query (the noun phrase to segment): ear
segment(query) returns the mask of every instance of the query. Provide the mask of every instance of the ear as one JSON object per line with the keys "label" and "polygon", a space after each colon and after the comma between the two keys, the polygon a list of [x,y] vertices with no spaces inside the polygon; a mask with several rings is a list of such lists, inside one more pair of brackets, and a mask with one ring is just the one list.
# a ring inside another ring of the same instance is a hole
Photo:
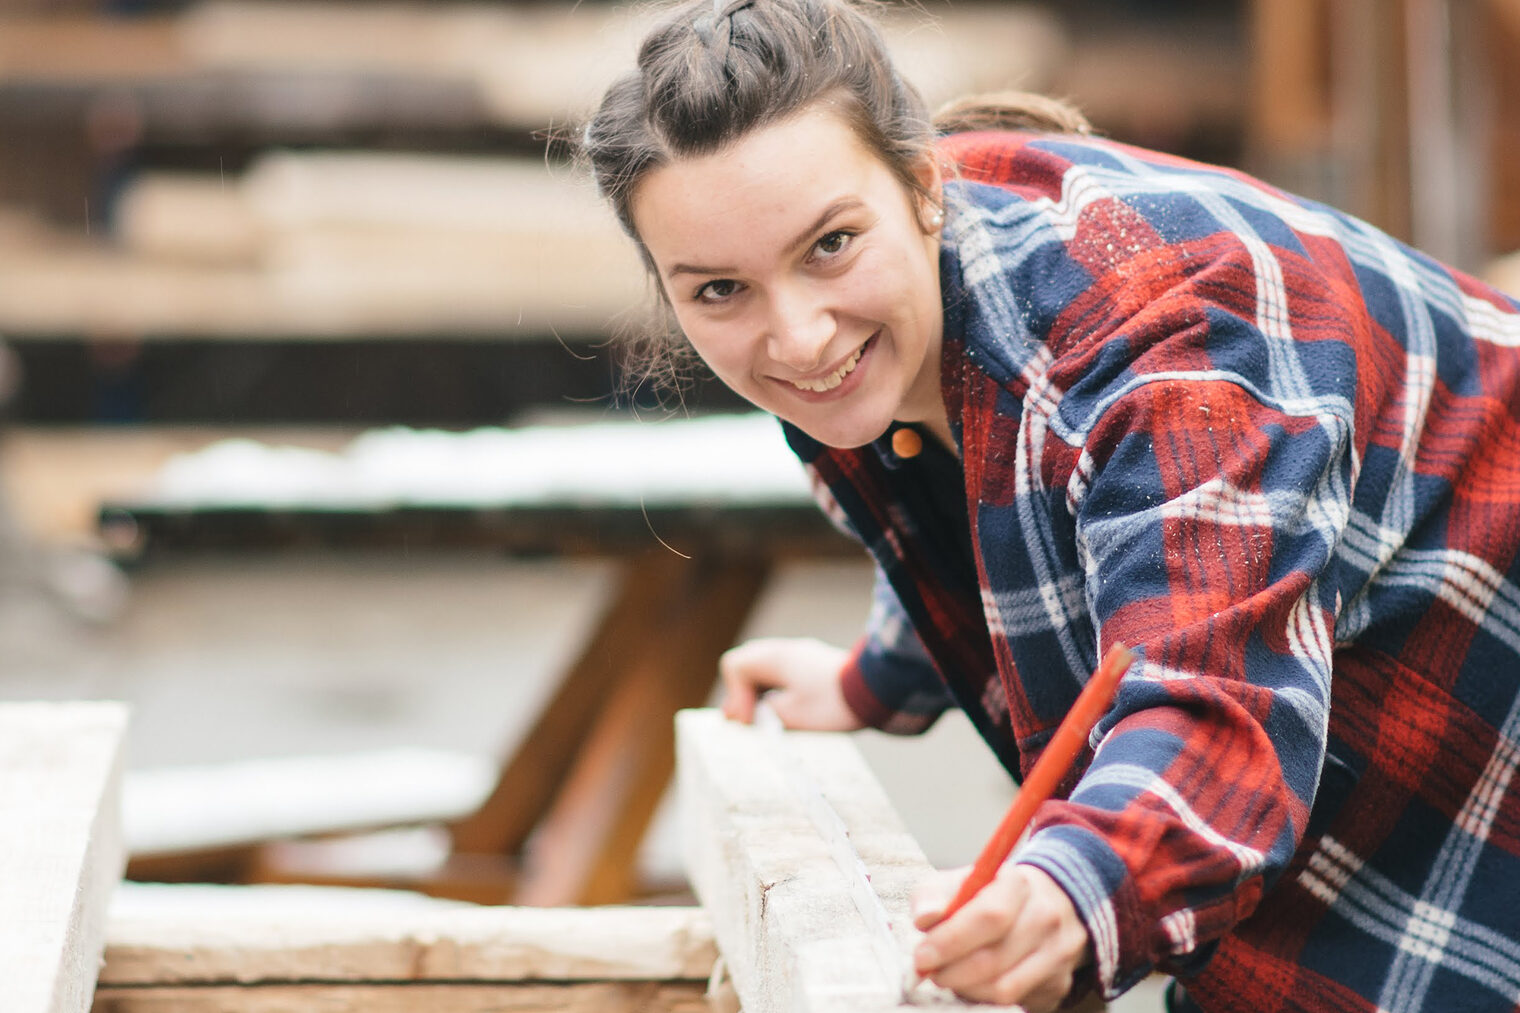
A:
{"label": "ear", "polygon": [[921,228],[927,234],[937,233],[943,225],[943,201],[942,174],[938,160],[932,151],[927,153],[913,171],[921,189],[915,196]]}

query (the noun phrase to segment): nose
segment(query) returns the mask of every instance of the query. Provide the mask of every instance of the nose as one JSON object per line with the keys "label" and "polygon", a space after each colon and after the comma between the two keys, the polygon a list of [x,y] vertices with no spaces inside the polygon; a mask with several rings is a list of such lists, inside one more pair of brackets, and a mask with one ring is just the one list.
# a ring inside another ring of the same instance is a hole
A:
{"label": "nose", "polygon": [[767,351],[772,359],[801,374],[809,373],[823,364],[826,353],[836,331],[835,316],[816,294],[801,288],[796,290],[774,293],[771,300],[768,324]]}

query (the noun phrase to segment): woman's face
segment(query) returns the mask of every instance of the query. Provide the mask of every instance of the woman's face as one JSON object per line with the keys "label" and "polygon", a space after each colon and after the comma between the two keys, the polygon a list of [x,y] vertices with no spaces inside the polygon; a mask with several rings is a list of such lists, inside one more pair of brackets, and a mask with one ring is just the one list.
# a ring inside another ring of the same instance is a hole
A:
{"label": "woman's face", "polygon": [[[893,419],[942,427],[945,411],[938,382],[942,326],[936,210],[914,197],[836,114],[819,104],[791,118],[752,131],[724,150],[654,169],[636,188],[632,202],[633,219],[685,335],[716,376],[750,402],[785,419],[826,445],[843,448],[860,446],[881,436]],[[923,180],[938,195],[938,180],[932,165],[926,165]]]}

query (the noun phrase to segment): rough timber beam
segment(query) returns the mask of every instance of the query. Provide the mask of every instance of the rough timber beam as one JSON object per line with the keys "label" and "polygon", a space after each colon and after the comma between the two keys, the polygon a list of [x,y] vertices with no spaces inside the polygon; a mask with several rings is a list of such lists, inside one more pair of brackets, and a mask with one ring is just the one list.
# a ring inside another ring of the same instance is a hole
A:
{"label": "rough timber beam", "polygon": [[467,907],[378,913],[337,902],[330,910],[312,909],[297,917],[239,908],[234,893],[280,890],[276,887],[214,887],[196,915],[182,909],[112,918],[94,1013],[286,1013],[291,1010],[319,1010],[323,1013],[479,1013],[559,1011],[574,1013],[708,1013],[705,988],[716,956],[706,913],[694,908],[577,908]]}
{"label": "rough timber beam", "polygon": [[[850,901],[845,882],[786,775],[775,742],[753,728],[729,722],[714,710],[690,710],[677,716],[677,748],[687,872],[713,923],[715,936],[745,1013],[873,1013],[931,1005],[965,1006],[925,986],[916,992],[913,1007],[901,1004],[901,982],[890,978],[872,954],[865,921]],[[886,909],[900,947],[906,953],[915,935],[909,913],[910,890],[931,869],[922,851],[902,825],[880,785],[848,736],[789,732],[786,743],[840,817]]]}
{"label": "rough timber beam", "polygon": [[94,1013],[352,1013],[600,1013],[710,1013],[702,983],[582,982],[565,984],[479,983],[334,985],[329,983],[297,983],[265,986],[153,987],[103,990],[97,997]]}
{"label": "rough timber beam", "polygon": [[107,903],[125,863],[119,812],[121,742],[128,714],[124,705],[105,703],[31,703],[0,705],[0,970],[0,1009],[8,1013],[80,1013],[89,1008],[104,941]]}

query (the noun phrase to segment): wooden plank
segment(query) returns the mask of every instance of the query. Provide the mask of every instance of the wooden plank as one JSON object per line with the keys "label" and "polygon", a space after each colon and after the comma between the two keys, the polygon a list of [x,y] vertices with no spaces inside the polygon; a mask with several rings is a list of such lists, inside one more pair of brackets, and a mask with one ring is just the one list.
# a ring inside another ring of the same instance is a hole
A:
{"label": "wooden plank", "polygon": [[[69,17],[11,17],[0,35],[0,84],[93,81],[125,86],[178,77],[203,86],[217,75],[272,73],[313,76],[374,75],[469,82],[493,122],[538,128],[588,111],[615,77],[631,65],[638,41],[654,14],[630,5],[517,5],[509,6],[280,3],[211,0],[173,17],[97,20]],[[934,103],[959,93],[1020,85],[1037,90],[1048,82],[1062,55],[1063,30],[1057,17],[1032,5],[979,8],[934,4],[906,13],[886,11],[885,31],[906,73]]]}
{"label": "wooden plank", "polygon": [[0,1009],[8,1013],[80,1013],[88,1008],[104,943],[107,901],[124,865],[119,808],[121,743],[127,720],[126,706],[112,703],[0,704],[0,969]]}
{"label": "wooden plank", "polygon": [[[850,900],[844,880],[787,781],[773,744],[755,729],[727,721],[715,710],[681,712],[677,719],[678,768],[687,847],[686,864],[694,888],[713,920],[714,932],[745,1013],[899,1010],[902,982],[890,980],[872,954],[865,923]],[[790,732],[786,741],[843,821],[885,907],[901,945],[907,950],[915,937],[909,913],[910,889],[931,870],[920,848],[903,827],[880,786],[849,738],[841,735]],[[943,994],[922,985],[938,1001],[956,1005]]]}
{"label": "wooden plank", "polygon": [[36,337],[84,335],[275,338],[436,334],[497,337],[601,334],[648,293],[636,250],[597,196],[590,180],[567,170],[551,171],[540,160],[393,154],[276,154],[263,157],[240,177],[153,174],[133,183],[122,194],[112,241],[32,231],[0,246],[0,272],[14,283],[0,289],[0,330]]}
{"label": "wooden plank", "polygon": [[414,869],[366,863],[365,849],[369,843],[363,836],[271,842],[252,850],[247,863],[236,876],[223,881],[257,884],[282,884],[371,889],[404,890],[432,898],[486,905],[501,905],[515,902],[519,875],[519,860],[509,856],[466,854],[445,854],[435,863],[419,863]]}
{"label": "wooden plank", "polygon": [[172,77],[189,69],[175,18],[161,16],[105,19],[83,15],[7,17],[0,38],[0,78],[8,80],[86,81]]}
{"label": "wooden plank", "polygon": [[618,316],[644,300],[644,289],[632,244],[591,243],[578,261],[569,245],[550,241],[537,250],[527,243],[498,244],[445,233],[384,235],[366,240],[353,231],[294,233],[271,254],[272,264],[254,267],[208,261],[190,263],[141,257],[92,243],[0,249],[0,274],[9,280],[0,290],[0,330],[33,338],[73,338],[103,335],[161,340],[179,338],[298,339],[413,337],[420,334],[500,340],[607,334]]}
{"label": "wooden plank", "polygon": [[143,173],[126,185],[116,199],[112,228],[116,242],[123,248],[144,257],[163,260],[247,266],[256,265],[264,244],[262,228],[247,200],[237,178],[229,181],[216,175],[195,173]]}
{"label": "wooden plank", "polygon": [[156,427],[25,428],[12,425],[0,432],[0,484],[20,526],[30,538],[47,543],[88,544],[97,536],[99,503],[138,493],[173,456],[198,450],[224,439],[243,438],[275,446],[294,446],[336,453],[359,433],[352,429],[306,427],[302,428]]}
{"label": "wooden plank", "polygon": [[124,778],[124,824],[129,850],[134,857],[233,847],[252,842],[445,821],[476,810],[495,778],[495,765],[486,757],[411,747],[331,755],[263,757],[222,763],[172,766],[131,771]]}
{"label": "wooden plank", "polygon": [[92,1013],[341,1013],[609,1013],[711,1013],[702,983],[607,982],[566,985],[486,984],[437,984],[415,985],[379,984],[288,984],[250,988],[234,986],[205,986],[103,987],[97,992]]}
{"label": "wooden plank", "polygon": [[[717,955],[707,913],[690,907],[521,908],[400,909],[381,913],[365,908],[302,909],[298,917],[231,902],[238,895],[269,894],[279,888],[219,887],[204,904],[205,916],[193,916],[180,909],[111,920],[99,984],[116,988],[232,984],[265,986],[306,982],[357,984],[381,982],[707,981]],[[219,905],[215,892],[227,892],[230,902]]]}

